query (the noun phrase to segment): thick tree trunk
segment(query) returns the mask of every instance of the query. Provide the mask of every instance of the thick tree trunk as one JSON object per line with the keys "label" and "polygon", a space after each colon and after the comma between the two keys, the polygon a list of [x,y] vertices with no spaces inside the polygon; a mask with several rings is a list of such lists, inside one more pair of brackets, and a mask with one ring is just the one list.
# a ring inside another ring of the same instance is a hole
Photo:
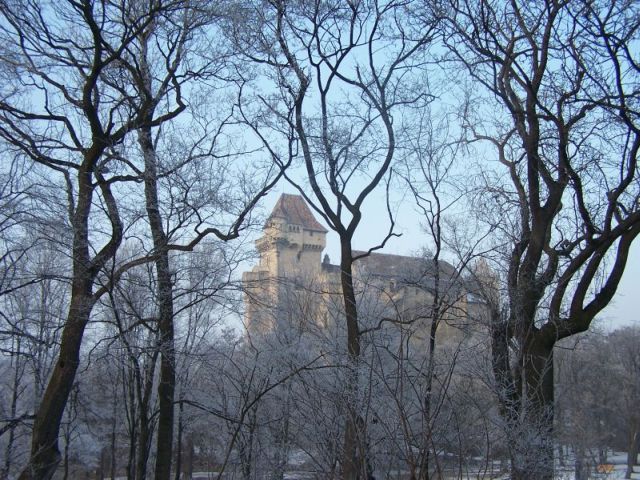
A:
{"label": "thick tree trunk", "polygon": [[552,480],[554,471],[554,446],[553,442],[554,398],[553,341],[547,341],[534,331],[519,332],[517,343],[521,346],[517,361],[512,362],[509,350],[510,333],[507,324],[496,317],[492,322],[491,328],[493,369],[501,411],[505,424],[511,467],[511,478],[515,480]]}
{"label": "thick tree trunk", "polygon": [[20,475],[19,480],[47,480],[51,479],[61,460],[61,456],[58,445],[58,439],[62,417],[75,379],[75,375],[79,365],[79,355],[82,338],[93,304],[90,294],[91,281],[85,277],[74,282],[71,304],[65,327],[63,331],[59,357],[44,394],[35,419],[32,436],[32,449],[29,464]]}
{"label": "thick tree trunk", "polygon": [[640,426],[637,418],[632,424],[630,431],[628,450],[627,459],[627,466],[625,474],[625,479],[630,479],[632,474],[634,473],[634,466],[637,465],[637,459],[640,445]]}
{"label": "thick tree trunk", "polygon": [[175,372],[174,331],[173,316],[173,292],[169,256],[167,248],[167,239],[164,229],[163,220],[160,212],[157,189],[157,160],[151,133],[151,128],[145,127],[139,131],[139,141],[145,161],[145,190],[146,208],[151,230],[156,258],[157,293],[159,316],[158,320],[160,359],[160,377],[158,388],[159,409],[155,474],[156,480],[170,480],[172,457],[174,410]]}
{"label": "thick tree trunk", "polygon": [[160,382],[158,386],[159,408],[156,457],[155,476],[156,480],[170,480],[173,444],[173,396],[174,392],[175,376],[173,360],[173,328],[172,325],[170,334],[163,335],[163,352],[167,352],[161,357]]}
{"label": "thick tree trunk", "polygon": [[342,480],[360,480],[367,475],[367,458],[364,423],[357,410],[356,404],[358,396],[359,382],[360,341],[357,310],[352,273],[352,267],[353,263],[351,247],[351,242],[347,239],[341,238],[341,283],[347,330],[348,368],[346,375],[345,396],[345,407],[346,413],[342,465]]}
{"label": "thick tree trunk", "polygon": [[[157,156],[152,136],[153,108],[146,113],[145,126],[138,130],[138,141],[143,155],[145,167],[144,177],[146,209],[153,241],[157,282],[157,298],[159,315],[158,322],[160,358],[160,378],[158,386],[159,407],[155,475],[156,480],[170,480],[172,460],[175,378],[174,326],[173,322],[174,308],[169,253],[167,247],[168,242],[159,205],[158,193]],[[141,52],[140,57],[140,66],[142,85],[141,94],[151,99],[153,95],[153,78],[147,56],[147,45],[151,29],[141,34],[140,39]]]}
{"label": "thick tree trunk", "polygon": [[525,345],[522,360],[523,392],[520,400],[517,431],[513,432],[516,445],[512,459],[512,479],[517,480],[552,480],[554,471],[553,424],[554,419],[553,356],[553,346],[541,344],[532,333],[533,340],[523,341]]}
{"label": "thick tree trunk", "polygon": [[172,457],[174,409],[175,373],[174,332],[173,317],[173,304],[168,255],[166,250],[157,263],[158,273],[160,313],[160,320],[159,324],[161,361],[160,362],[160,377],[158,389],[159,408],[155,475],[156,480],[170,480]]}
{"label": "thick tree trunk", "polygon": [[139,416],[140,426],[137,440],[136,469],[136,473],[135,478],[138,480],[144,480],[146,477],[147,465],[151,442],[151,427],[146,408],[141,408],[139,411]]}
{"label": "thick tree trunk", "polygon": [[73,262],[70,304],[66,322],[62,332],[59,355],[37,411],[32,434],[31,456],[28,464],[19,477],[20,480],[49,480],[53,475],[61,459],[58,443],[61,420],[74,383],[80,360],[80,350],[85,329],[96,300],[92,291],[95,277],[103,266],[114,256],[122,240],[122,226],[114,199],[107,184],[101,186],[112,229],[111,238],[95,256],[91,258],[88,226],[95,187],[93,167],[106,146],[95,144],[88,152],[78,173],[78,186],[75,209],[71,219],[73,229],[72,256]]}

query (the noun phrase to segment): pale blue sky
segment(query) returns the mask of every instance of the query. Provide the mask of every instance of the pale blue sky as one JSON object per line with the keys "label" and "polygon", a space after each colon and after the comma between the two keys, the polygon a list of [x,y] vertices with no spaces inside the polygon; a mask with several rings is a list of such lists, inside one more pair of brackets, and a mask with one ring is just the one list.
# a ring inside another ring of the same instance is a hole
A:
{"label": "pale blue sky", "polygon": [[[609,330],[628,325],[640,325],[640,310],[638,306],[640,295],[640,238],[636,243],[629,258],[625,272],[613,302],[599,316],[598,323],[603,327]],[[406,202],[407,206],[403,208],[398,217],[396,231],[403,235],[399,238],[392,238],[381,252],[404,255],[416,254],[427,242],[427,237],[421,230],[418,217],[413,208],[412,200],[407,198]],[[365,204],[362,223],[357,230],[353,245],[355,249],[364,250],[372,247],[381,241],[388,227],[384,204],[374,199]],[[262,205],[266,214],[270,212],[281,193],[298,193],[294,188],[283,183],[276,188],[265,200]],[[323,253],[327,253],[334,264],[339,261],[339,246],[337,235],[330,231],[327,236],[327,247]]]}

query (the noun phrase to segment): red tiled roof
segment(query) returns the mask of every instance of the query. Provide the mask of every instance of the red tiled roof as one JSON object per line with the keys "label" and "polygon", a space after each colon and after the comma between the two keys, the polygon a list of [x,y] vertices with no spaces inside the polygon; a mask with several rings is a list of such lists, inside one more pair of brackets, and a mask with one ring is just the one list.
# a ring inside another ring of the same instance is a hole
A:
{"label": "red tiled roof", "polygon": [[329,231],[319,223],[304,200],[302,196],[290,194],[282,194],[266,222],[275,217],[284,219],[288,223],[302,226],[305,229],[326,233]]}

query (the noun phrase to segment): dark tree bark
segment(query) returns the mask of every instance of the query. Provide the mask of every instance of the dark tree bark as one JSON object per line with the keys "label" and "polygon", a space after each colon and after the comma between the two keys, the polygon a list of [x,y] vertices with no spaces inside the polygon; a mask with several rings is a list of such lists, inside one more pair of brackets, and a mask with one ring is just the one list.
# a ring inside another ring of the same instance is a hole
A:
{"label": "dark tree bark", "polygon": [[[134,366],[134,378],[137,402],[136,417],[134,425],[138,427],[136,430],[137,443],[133,436],[131,439],[132,445],[136,445],[136,449],[135,457],[136,461],[135,468],[135,479],[146,479],[147,469],[147,465],[150,453],[154,428],[154,423],[152,417],[152,409],[154,408],[152,402],[154,381],[157,359],[160,350],[154,349],[152,354],[147,358],[147,362],[144,366],[144,370],[140,370],[140,364],[137,360],[133,360]],[[133,356],[137,353],[132,352]]]}
{"label": "dark tree bark", "polygon": [[[637,6],[633,7],[634,13],[623,13],[620,1],[607,5],[588,2],[496,2],[488,0],[471,4],[451,3],[446,23],[450,29],[445,39],[450,52],[467,70],[474,82],[488,93],[487,101],[503,107],[494,126],[473,124],[473,112],[467,111],[467,125],[475,141],[484,141],[494,146],[500,163],[505,169],[509,185],[489,185],[482,218],[492,218],[491,209],[496,210],[495,224],[511,247],[508,258],[504,258],[506,315],[496,314],[492,322],[496,383],[508,427],[522,441],[513,441],[512,472],[515,478],[551,479],[553,475],[553,347],[559,340],[586,331],[595,317],[613,298],[626,264],[630,246],[640,233],[637,180],[640,133],[636,109],[639,70],[629,50],[639,26]],[[603,136],[596,133],[604,126]]]}
{"label": "dark tree bark", "polygon": [[67,400],[71,392],[80,360],[79,356],[83,333],[96,300],[93,294],[93,283],[98,272],[109,258],[113,257],[122,237],[122,228],[115,203],[107,185],[103,185],[103,193],[110,206],[113,237],[97,257],[91,258],[89,253],[88,222],[94,190],[91,171],[102,151],[100,147],[96,155],[88,155],[80,168],[78,175],[79,187],[75,212],[72,218],[72,224],[74,228],[73,245],[73,268],[72,291],[68,317],[61,338],[60,350],[55,369],[49,380],[37,413],[32,436],[32,457],[29,467],[21,473],[20,479],[50,479],[61,459],[58,447],[58,435]]}
{"label": "dark tree bark", "polygon": [[[32,457],[21,478],[49,479],[60,460],[58,441],[60,422],[78,367],[83,334],[95,303],[115,285],[125,272],[138,265],[157,261],[164,300],[160,301],[162,361],[160,436],[170,451],[173,385],[171,304],[166,293],[170,283],[167,251],[172,249],[190,251],[210,233],[226,241],[238,237],[253,207],[281,176],[269,176],[256,189],[250,188],[240,206],[234,205],[234,218],[227,230],[211,227],[200,230],[185,244],[167,245],[167,239],[156,231],[154,252],[109,270],[107,278],[100,278],[114,258],[123,237],[123,229],[112,185],[122,182],[139,182],[144,180],[135,160],[124,156],[122,146],[132,134],[139,132],[143,135],[173,119],[187,108],[182,96],[183,84],[217,69],[209,60],[185,58],[196,53],[183,46],[197,37],[193,31],[209,26],[209,11],[196,8],[189,2],[64,2],[43,3],[35,0],[27,0],[19,4],[2,4],[0,34],[8,49],[0,60],[5,71],[15,74],[15,89],[4,91],[0,109],[0,137],[19,154],[59,176],[68,202],[68,220],[73,232],[71,243],[72,266],[70,307],[62,335],[59,357],[42,399],[33,430]],[[150,42],[156,50],[153,74],[154,90],[146,89],[145,74],[138,61],[143,46],[139,41],[159,29],[163,35]],[[170,458],[160,454],[158,467],[165,479],[170,467]],[[111,232],[92,232],[94,223],[111,226]],[[155,215],[151,204],[150,212],[156,227],[162,218]]]}
{"label": "dark tree bark", "polygon": [[180,396],[179,403],[178,424],[176,442],[177,448],[175,454],[176,459],[175,466],[175,480],[179,480],[183,472],[183,465],[185,453],[184,450],[184,402],[181,394]]}
{"label": "dark tree bark", "polygon": [[[309,186],[288,179],[341,240],[340,279],[346,332],[347,368],[343,405],[345,420],[342,460],[342,478],[346,480],[365,479],[370,475],[366,426],[358,408],[361,337],[353,278],[353,266],[358,257],[353,254],[352,237],[362,221],[363,204],[390,174],[396,148],[396,135],[402,128],[393,121],[393,114],[407,104],[419,108],[429,101],[424,89],[414,89],[411,66],[425,60],[425,51],[432,39],[433,27],[413,31],[409,19],[418,3],[377,5],[360,2],[330,5],[326,10],[324,4],[297,5],[293,2],[279,0],[272,3],[270,9],[254,13],[265,24],[262,30],[269,33],[258,38],[244,37],[241,30],[236,36],[247,59],[260,62],[277,71],[277,89],[284,95],[277,105],[264,105],[274,113],[289,146],[285,162],[261,124],[245,116],[245,120],[265,146],[283,166],[301,156]],[[389,208],[389,231],[381,234],[380,244],[361,256],[384,246],[393,235],[394,222]],[[345,97],[346,111],[334,104],[333,94]],[[386,58],[377,58],[377,48],[385,48]],[[317,108],[313,110],[305,106],[317,100]],[[360,62],[356,50],[366,59]],[[355,186],[355,177],[364,181]]]}
{"label": "dark tree bark", "polygon": [[169,480],[171,471],[174,409],[173,405],[175,386],[175,359],[173,309],[173,294],[167,236],[164,231],[163,220],[160,213],[157,189],[157,161],[152,141],[150,128],[142,128],[139,134],[139,140],[145,160],[145,187],[146,207],[154,245],[157,286],[158,310],[158,348],[160,352],[160,376],[158,386],[158,396],[159,404],[155,479],[160,480]]}
{"label": "dark tree bark", "polygon": [[21,366],[21,337],[16,338],[16,345],[12,348],[16,356],[13,376],[11,388],[11,397],[9,411],[9,421],[7,425],[0,430],[0,436],[8,431],[9,435],[5,449],[5,456],[0,476],[3,480],[8,478],[11,469],[12,453],[14,447],[15,437],[15,430],[19,423],[17,412],[18,401],[20,394],[21,384],[22,380],[21,376],[23,369]]}
{"label": "dark tree bark", "polygon": [[[153,245],[153,255],[155,259],[156,292],[158,315],[157,323],[158,329],[158,349],[160,353],[160,376],[158,384],[158,399],[159,405],[157,435],[155,475],[156,480],[170,480],[172,458],[174,411],[175,369],[174,318],[173,291],[167,234],[161,212],[158,194],[158,160],[152,136],[152,121],[155,114],[154,106],[145,111],[144,126],[138,130],[138,140],[144,161],[144,179],[145,203]],[[139,93],[151,106],[158,93],[154,91],[153,79],[148,56],[148,45],[152,38],[154,24],[139,35],[140,51],[138,78],[140,89]],[[186,36],[176,42],[175,49],[183,49]]]}
{"label": "dark tree bark", "polygon": [[[72,259],[71,294],[69,310],[61,338],[59,356],[40,403],[33,429],[31,459],[19,478],[50,479],[60,460],[58,441],[61,420],[77,372],[83,335],[94,305],[103,292],[93,291],[98,275],[114,256],[123,238],[123,227],[111,186],[116,179],[104,177],[105,152],[125,139],[126,135],[141,125],[141,113],[149,106],[137,105],[140,109],[128,109],[122,101],[123,92],[118,85],[110,82],[111,67],[122,60],[133,39],[156,15],[158,6],[154,4],[138,15],[123,14],[124,5],[83,3],[41,5],[38,1],[19,6],[3,4],[0,9],[3,20],[1,30],[4,42],[11,46],[16,75],[27,75],[31,80],[21,83],[24,87],[5,97],[0,105],[0,134],[4,140],[32,162],[49,168],[63,179],[68,200],[69,223],[72,229],[71,250]],[[96,213],[93,207],[98,200],[104,204],[103,214],[112,228],[102,245],[95,245],[89,226]],[[26,104],[21,102],[21,95],[30,95],[32,87],[38,92],[35,96],[41,103]],[[160,123],[180,112],[179,108],[153,121]],[[64,27],[71,18],[74,22],[74,38],[69,37],[70,31]],[[113,36],[110,28],[122,32],[121,37]],[[51,104],[62,104],[60,109],[52,109]],[[49,21],[60,20],[54,27]]]}
{"label": "dark tree bark", "polygon": [[632,424],[629,437],[627,457],[627,466],[625,474],[625,479],[630,479],[632,474],[634,473],[634,468],[638,463],[638,455],[640,448],[640,423],[637,417],[632,420]]}

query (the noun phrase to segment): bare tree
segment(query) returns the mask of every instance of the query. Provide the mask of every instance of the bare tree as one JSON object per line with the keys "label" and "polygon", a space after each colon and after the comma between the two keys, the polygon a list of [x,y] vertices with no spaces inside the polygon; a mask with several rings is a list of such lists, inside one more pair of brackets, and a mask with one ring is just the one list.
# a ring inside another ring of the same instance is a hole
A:
{"label": "bare tree", "polygon": [[[341,281],[351,379],[345,393],[345,426],[342,470],[344,479],[368,478],[364,426],[357,412],[360,331],[353,278],[353,264],[357,259],[352,250],[353,237],[362,220],[363,203],[389,178],[403,119],[402,110],[407,105],[417,109],[429,101],[428,92],[415,82],[419,67],[424,65],[428,46],[433,35],[433,27],[418,28],[412,14],[415,8],[414,2],[350,2],[308,3],[279,1],[251,3],[247,13],[261,27],[251,36],[238,34],[238,41],[246,58],[268,66],[265,76],[275,80],[275,93],[259,97],[262,114],[254,116],[245,108],[244,118],[256,134],[283,164],[290,159],[300,160],[306,179],[302,182],[292,175],[286,177],[339,236]],[[394,221],[390,215],[388,233],[381,233],[380,249],[393,234]],[[265,115],[274,120],[264,121]]]}
{"label": "bare tree", "polygon": [[[73,266],[70,309],[62,338],[59,360],[40,407],[34,429],[31,463],[22,478],[50,478],[59,460],[57,442],[60,420],[77,370],[83,334],[95,303],[127,269],[145,262],[156,262],[162,280],[160,308],[166,348],[162,357],[164,381],[160,383],[162,411],[159,444],[168,451],[158,457],[157,471],[161,478],[168,478],[170,469],[173,416],[172,314],[170,306],[168,250],[190,251],[210,233],[226,240],[238,237],[255,203],[278,180],[267,169],[264,182],[241,180],[236,187],[242,192],[238,203],[229,209],[235,214],[230,222],[218,220],[214,226],[205,226],[214,218],[202,215],[185,194],[188,223],[184,220],[170,232],[165,231],[159,205],[162,199],[154,190],[158,177],[172,174],[171,170],[159,172],[151,138],[152,130],[174,119],[186,109],[185,92],[186,83],[201,77],[215,78],[215,68],[203,52],[213,53],[206,41],[193,48],[212,15],[205,4],[178,1],[139,4],[122,1],[97,5],[87,1],[43,5],[33,0],[2,5],[2,69],[12,75],[16,87],[5,88],[1,105],[0,134],[13,153],[55,173],[67,201],[68,228],[74,233],[69,247]],[[125,227],[121,213],[125,184],[134,185],[145,180],[147,203],[153,231],[154,245],[142,256],[115,266],[116,253],[123,239]],[[138,133],[145,163],[142,169],[131,154],[131,133]],[[196,158],[215,158],[217,151],[193,147],[186,161]],[[197,232],[184,239],[187,226]],[[110,225],[110,231],[103,231],[102,224]]]}
{"label": "bare tree", "polygon": [[[473,290],[478,279],[470,284],[463,276],[471,260],[481,252],[474,252],[482,236],[465,246],[458,243],[453,232],[466,192],[458,184],[464,151],[461,134],[451,123],[452,116],[442,108],[437,114],[429,106],[417,112],[403,148],[406,156],[405,165],[400,175],[415,201],[415,206],[428,241],[421,268],[415,272],[405,272],[404,282],[423,291],[424,302],[404,314],[403,322],[413,334],[422,334],[425,342],[415,342],[424,350],[421,364],[414,366],[409,363],[406,368],[416,368],[424,384],[421,401],[422,437],[419,442],[419,460],[413,463],[412,478],[420,479],[429,478],[431,453],[435,457],[437,451],[433,437],[436,421],[454,371],[455,361],[439,373],[439,381],[435,380],[436,366],[445,364],[443,351],[435,352],[442,349],[441,343],[450,346],[456,345],[452,359],[456,358],[470,332],[474,331],[479,319],[474,317],[479,313],[468,307],[467,296]],[[447,256],[457,258],[455,266],[446,261]],[[437,393],[438,382],[444,393]],[[411,344],[407,342],[407,350]]]}
{"label": "bare tree", "polygon": [[[556,444],[567,445],[571,448],[576,479],[587,479],[597,464],[607,463],[607,450],[613,443],[616,426],[613,420],[616,416],[618,391],[617,385],[620,381],[619,370],[611,360],[611,347],[605,334],[593,328],[587,333],[577,336],[560,343],[555,356],[556,376],[555,380],[556,396]],[[565,458],[561,458],[559,464],[566,468],[571,466],[565,464]]]}
{"label": "bare tree", "polygon": [[[60,460],[57,444],[60,423],[79,363],[79,354],[83,333],[96,299],[94,284],[102,268],[113,258],[122,239],[123,227],[112,188],[119,175],[107,179],[106,153],[147,120],[143,115],[157,99],[139,99],[136,110],[130,110],[118,79],[119,63],[137,35],[159,14],[161,5],[153,3],[136,16],[123,4],[94,5],[89,2],[48,5],[28,1],[14,4],[3,4],[0,8],[3,20],[1,34],[3,43],[2,62],[4,67],[12,70],[19,88],[4,95],[0,108],[0,135],[14,151],[60,175],[68,198],[68,222],[73,234],[71,250],[73,266],[70,307],[62,338],[58,362],[39,406],[32,437],[32,459],[20,478],[50,478]],[[106,220],[112,229],[101,238],[94,238],[90,225],[97,217]],[[176,115],[183,109],[178,92],[173,108],[151,120],[158,124]],[[104,209],[96,214],[94,203],[98,197]]]}
{"label": "bare tree", "polygon": [[13,475],[14,466],[23,460],[25,452],[25,438],[29,435],[35,412],[45,389],[48,376],[53,370],[59,346],[60,332],[69,299],[66,277],[68,270],[65,260],[53,254],[57,249],[55,244],[36,238],[43,233],[32,233],[26,228],[22,233],[13,229],[14,240],[26,246],[24,253],[11,267],[11,278],[7,285],[6,294],[1,297],[0,332],[0,352],[11,359],[12,383],[7,385],[6,392],[11,392],[10,410],[4,413],[1,431],[9,434],[5,454],[4,470],[7,475]]}
{"label": "bare tree", "polygon": [[453,3],[445,42],[457,63],[467,69],[471,81],[486,92],[485,102],[464,112],[472,137],[493,147],[505,175],[493,176],[486,169],[482,218],[490,222],[494,217],[503,237],[495,242],[504,254],[506,308],[504,317],[495,316],[492,323],[495,374],[506,419],[517,433],[511,444],[516,446],[512,460],[513,478],[551,478],[553,474],[553,348],[558,340],[587,330],[595,317],[611,301],[624,271],[631,244],[640,232],[640,220],[637,157],[640,141],[638,121],[638,65],[631,45],[638,40],[638,6],[625,3],[549,2],[484,1],[475,3]]}
{"label": "bare tree", "polygon": [[0,170],[0,286],[0,295],[5,295],[22,286],[38,281],[38,279],[20,277],[16,278],[16,271],[19,267],[21,261],[32,245],[25,237],[25,231],[29,228],[24,226],[29,217],[29,186],[26,180],[29,172],[29,166],[19,157],[14,157],[10,151],[3,151],[2,154],[13,159],[4,161]]}
{"label": "bare tree", "polygon": [[623,414],[627,441],[627,466],[625,474],[626,479],[632,478],[634,467],[638,465],[638,455],[640,451],[640,416],[634,407],[635,401],[640,395],[640,354],[637,347],[640,337],[640,329],[637,325],[613,331],[608,337],[609,347],[620,375],[622,391],[619,399],[621,410],[618,411]]}

